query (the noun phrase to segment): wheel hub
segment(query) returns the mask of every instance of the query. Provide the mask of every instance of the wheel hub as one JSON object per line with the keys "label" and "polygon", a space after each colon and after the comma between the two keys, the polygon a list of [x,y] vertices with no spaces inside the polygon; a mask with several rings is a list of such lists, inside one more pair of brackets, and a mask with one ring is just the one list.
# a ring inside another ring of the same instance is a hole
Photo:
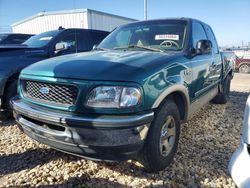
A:
{"label": "wheel hub", "polygon": [[167,116],[166,120],[163,126],[162,126],[160,138],[160,152],[162,156],[166,157],[171,151],[175,143],[176,133],[176,128],[175,121],[173,117],[174,116],[168,115],[170,116]]}
{"label": "wheel hub", "polygon": [[245,64],[240,67],[242,73],[250,73],[250,66],[249,66]]}

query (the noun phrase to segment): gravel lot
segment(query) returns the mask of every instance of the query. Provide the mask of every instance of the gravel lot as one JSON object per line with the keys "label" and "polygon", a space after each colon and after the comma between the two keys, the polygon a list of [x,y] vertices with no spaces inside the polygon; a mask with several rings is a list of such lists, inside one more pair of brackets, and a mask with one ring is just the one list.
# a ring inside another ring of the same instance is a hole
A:
{"label": "gravel lot", "polygon": [[192,119],[187,123],[182,126],[181,138],[177,154],[172,165],[163,171],[157,174],[146,173],[138,162],[131,161],[119,163],[95,162],[66,154],[56,151],[44,145],[30,139],[20,131],[14,121],[10,121],[0,122],[0,187],[28,187],[32,186],[49,187],[139,187],[235,187],[235,186],[227,171],[227,167],[230,156],[239,144],[241,133],[241,127],[244,107],[247,97],[250,93],[250,75],[235,74],[232,84],[231,98],[229,103],[225,105],[220,105],[208,104]]}

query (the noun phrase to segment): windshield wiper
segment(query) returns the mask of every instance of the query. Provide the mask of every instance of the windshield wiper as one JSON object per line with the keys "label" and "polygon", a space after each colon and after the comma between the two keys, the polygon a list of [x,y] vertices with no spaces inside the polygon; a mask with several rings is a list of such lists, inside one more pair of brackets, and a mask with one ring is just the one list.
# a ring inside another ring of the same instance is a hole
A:
{"label": "windshield wiper", "polygon": [[152,51],[161,52],[165,52],[163,50],[149,47],[150,46],[146,46],[132,45],[128,45],[130,46],[116,47],[112,48],[115,49],[119,49],[134,48],[138,48],[147,50]]}
{"label": "windshield wiper", "polygon": [[92,50],[96,50],[105,51],[110,49],[98,47],[96,47]]}

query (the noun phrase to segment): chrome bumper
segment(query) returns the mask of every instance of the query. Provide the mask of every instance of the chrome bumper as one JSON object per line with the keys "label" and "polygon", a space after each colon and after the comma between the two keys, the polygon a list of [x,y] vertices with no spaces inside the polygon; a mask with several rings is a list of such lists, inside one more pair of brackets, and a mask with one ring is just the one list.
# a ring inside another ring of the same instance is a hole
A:
{"label": "chrome bumper", "polygon": [[25,103],[20,99],[14,98],[10,103],[15,112],[18,114],[32,118],[36,120],[52,124],[66,126],[72,126],[72,127],[76,126],[87,127],[87,126],[101,128],[125,128],[132,127],[149,123],[153,120],[154,116],[154,112],[149,112],[140,114],[128,115],[88,115],[88,117],[74,115],[67,113],[48,111],[46,109],[35,106],[32,106]]}

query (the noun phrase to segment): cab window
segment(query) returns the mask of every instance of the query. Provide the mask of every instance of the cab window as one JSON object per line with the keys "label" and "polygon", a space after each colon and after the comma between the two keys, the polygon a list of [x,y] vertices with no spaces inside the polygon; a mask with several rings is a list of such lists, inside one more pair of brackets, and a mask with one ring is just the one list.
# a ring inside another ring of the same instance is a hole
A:
{"label": "cab window", "polygon": [[205,27],[208,38],[212,43],[212,49],[213,53],[217,54],[218,52],[219,54],[219,50],[216,39],[212,30],[209,26],[206,25]]}
{"label": "cab window", "polygon": [[196,47],[196,45],[199,40],[207,40],[207,37],[205,31],[203,27],[200,23],[196,22],[193,22],[192,29],[193,46],[195,49]]}

